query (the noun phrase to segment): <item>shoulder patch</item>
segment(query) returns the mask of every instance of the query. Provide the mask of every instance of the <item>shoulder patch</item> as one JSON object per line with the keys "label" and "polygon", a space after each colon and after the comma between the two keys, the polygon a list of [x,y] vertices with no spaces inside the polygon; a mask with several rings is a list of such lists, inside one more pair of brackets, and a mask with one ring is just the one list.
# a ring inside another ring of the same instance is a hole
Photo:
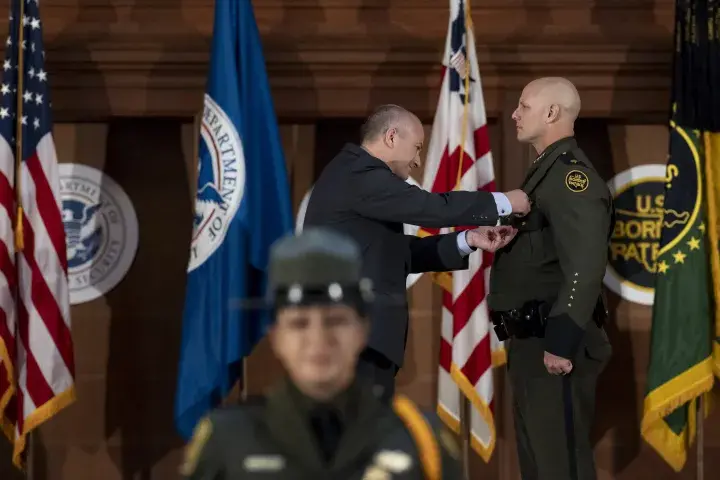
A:
{"label": "shoulder patch", "polygon": [[180,468],[181,475],[188,476],[192,475],[196,469],[199,459],[206,444],[212,434],[212,421],[207,417],[205,417],[198,422],[195,428],[191,439],[185,448],[183,463]]}
{"label": "shoulder patch", "polygon": [[584,167],[588,167],[585,163],[575,158],[572,151],[568,151],[559,156],[558,160],[567,165],[573,166]]}
{"label": "shoulder patch", "polygon": [[586,173],[579,170],[575,170],[573,169],[566,174],[565,179],[565,184],[568,189],[573,192],[578,193],[585,191],[589,185],[589,179]]}

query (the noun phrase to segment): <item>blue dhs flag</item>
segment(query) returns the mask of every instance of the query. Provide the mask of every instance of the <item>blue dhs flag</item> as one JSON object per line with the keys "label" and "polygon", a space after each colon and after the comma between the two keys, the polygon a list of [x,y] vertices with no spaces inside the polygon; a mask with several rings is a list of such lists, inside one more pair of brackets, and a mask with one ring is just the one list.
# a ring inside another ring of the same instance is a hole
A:
{"label": "blue dhs flag", "polygon": [[262,337],[269,312],[256,309],[243,309],[239,305],[244,298],[264,296],[269,247],[276,239],[292,231],[292,216],[286,168],[266,73],[260,38],[250,0],[216,1],[211,62],[199,144],[198,175],[192,242],[190,254],[175,409],[176,426],[183,437],[189,438],[197,421],[220,402],[242,373],[242,360]]}

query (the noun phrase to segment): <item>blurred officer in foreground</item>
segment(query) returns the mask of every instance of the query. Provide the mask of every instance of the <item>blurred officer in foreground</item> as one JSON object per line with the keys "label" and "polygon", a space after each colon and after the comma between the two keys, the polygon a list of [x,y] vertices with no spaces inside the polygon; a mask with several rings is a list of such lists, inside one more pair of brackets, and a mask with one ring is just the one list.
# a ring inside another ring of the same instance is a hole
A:
{"label": "blurred officer in foreground", "polygon": [[371,285],[361,277],[361,256],[358,246],[348,237],[324,229],[307,229],[301,235],[282,238],[272,248],[269,269],[271,302],[276,311],[275,322],[268,334],[272,349],[287,371],[287,376],[268,397],[265,405],[244,405],[217,410],[199,422],[188,446],[181,472],[187,479],[200,480],[243,479],[333,479],[354,480],[417,479],[460,479],[459,450],[454,437],[433,417],[426,417],[405,397],[395,395],[392,406],[380,402],[378,388],[355,378],[356,364],[368,338],[369,326],[365,313],[372,296]]}
{"label": "blurred officer in foreground", "polygon": [[516,222],[518,232],[513,241],[497,252],[491,272],[489,303],[496,332],[501,340],[510,336],[508,370],[513,393],[515,426],[522,477],[528,480],[594,480],[596,476],[590,434],[594,414],[596,381],[611,355],[611,348],[603,326],[607,315],[600,293],[607,263],[608,241],[612,226],[613,204],[608,188],[574,138],[574,123],[580,111],[580,98],[573,84],[562,78],[541,78],[526,85],[512,118],[516,121],[518,140],[532,144],[539,155],[528,171],[522,187],[534,204],[530,213]]}

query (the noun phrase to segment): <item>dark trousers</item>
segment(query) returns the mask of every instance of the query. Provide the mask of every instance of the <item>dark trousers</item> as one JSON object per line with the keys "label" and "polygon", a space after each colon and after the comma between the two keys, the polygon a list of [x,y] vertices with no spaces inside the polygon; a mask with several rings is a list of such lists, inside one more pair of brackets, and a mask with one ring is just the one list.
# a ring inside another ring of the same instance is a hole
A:
{"label": "dark trousers", "polygon": [[395,364],[380,353],[370,348],[366,348],[361,354],[358,361],[356,373],[359,378],[376,388],[380,399],[385,403],[390,404],[395,392],[395,377],[399,368]]}
{"label": "dark trousers", "polygon": [[508,371],[513,393],[513,411],[520,468],[523,480],[596,480],[596,473],[590,436],[594,416],[597,379],[611,356],[611,348],[603,331],[592,326],[596,331],[587,335],[595,338],[583,344],[573,361],[573,372],[564,376],[548,374],[543,362],[544,352],[543,340],[538,338],[514,339],[510,341],[508,360]]}

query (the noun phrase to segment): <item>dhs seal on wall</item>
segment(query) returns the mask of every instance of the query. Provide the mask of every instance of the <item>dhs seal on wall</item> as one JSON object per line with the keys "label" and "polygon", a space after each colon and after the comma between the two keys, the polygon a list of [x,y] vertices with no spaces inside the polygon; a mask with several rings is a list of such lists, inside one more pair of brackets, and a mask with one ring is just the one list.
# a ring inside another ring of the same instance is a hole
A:
{"label": "dhs seal on wall", "polygon": [[90,301],[102,296],[116,286],[125,276],[135,258],[139,237],[137,217],[130,199],[119,185],[101,171],[86,165],[63,163],[59,165],[61,207],[67,245],[68,277],[70,292],[70,303],[74,305]]}
{"label": "dhs seal on wall", "polygon": [[[610,180],[609,187],[613,194],[616,213],[616,220],[610,242],[609,262],[604,279],[605,285],[626,300],[645,305],[652,305],[654,300],[654,277],[657,270],[657,261],[659,253],[663,218],[665,213],[664,204],[665,185],[668,181],[665,165],[649,164],[634,167],[620,173]],[[684,221],[681,217],[676,221]]]}
{"label": "dhs seal on wall", "polygon": [[188,273],[203,264],[223,242],[230,223],[237,212],[243,197],[245,185],[245,161],[242,143],[234,124],[216,102],[207,93],[205,96],[199,147],[197,192],[196,197],[193,234]]}

